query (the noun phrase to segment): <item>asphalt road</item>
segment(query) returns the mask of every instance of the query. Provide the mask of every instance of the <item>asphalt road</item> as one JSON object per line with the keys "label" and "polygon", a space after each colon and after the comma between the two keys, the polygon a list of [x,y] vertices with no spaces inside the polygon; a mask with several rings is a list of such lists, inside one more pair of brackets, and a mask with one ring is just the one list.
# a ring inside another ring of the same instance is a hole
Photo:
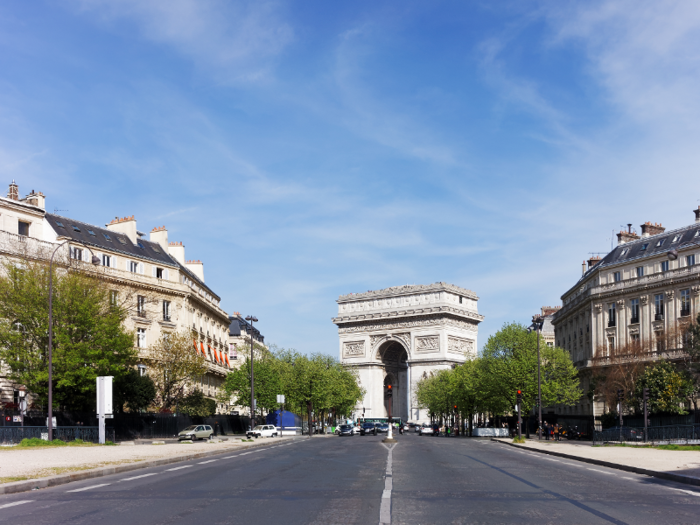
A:
{"label": "asphalt road", "polygon": [[324,437],[297,441],[288,445],[257,449],[93,479],[36,491],[0,497],[0,523],[25,524],[207,524],[376,524],[382,522],[413,524],[449,523],[616,524],[700,523],[700,489],[569,460],[558,459],[484,440],[409,435],[397,436],[398,444],[390,450],[381,443],[382,436]]}

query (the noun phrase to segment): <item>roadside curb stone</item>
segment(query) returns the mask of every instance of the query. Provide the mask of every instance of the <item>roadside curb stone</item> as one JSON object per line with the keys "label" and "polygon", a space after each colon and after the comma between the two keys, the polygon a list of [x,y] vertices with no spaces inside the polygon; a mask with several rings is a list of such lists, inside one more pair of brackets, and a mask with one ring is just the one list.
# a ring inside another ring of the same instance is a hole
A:
{"label": "roadside curb stone", "polygon": [[564,458],[610,468],[649,476],[696,486],[700,486],[700,478],[692,476],[688,476],[666,472],[647,469],[590,458],[586,458],[580,456],[525,446],[520,444],[512,443],[498,439],[492,438],[492,441],[521,449]]}
{"label": "roadside curb stone", "polygon": [[[165,465],[207,457],[230,453],[234,451],[231,447],[225,450],[216,450],[176,456],[141,462],[110,467],[103,467],[67,474],[8,483],[0,485],[0,494],[11,494],[30,491],[38,489],[51,487],[82,480],[102,477],[114,474],[129,472],[140,469]],[[253,443],[246,443],[244,447],[239,447],[239,450],[272,446],[281,442],[277,440],[270,440],[269,442]],[[292,442],[302,440],[299,438],[291,438]]]}

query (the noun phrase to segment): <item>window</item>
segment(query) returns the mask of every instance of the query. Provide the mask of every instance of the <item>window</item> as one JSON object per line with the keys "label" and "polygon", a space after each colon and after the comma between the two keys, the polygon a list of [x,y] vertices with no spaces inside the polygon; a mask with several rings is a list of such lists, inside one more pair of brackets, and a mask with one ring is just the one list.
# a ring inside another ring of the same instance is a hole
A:
{"label": "window", "polygon": [[163,269],[161,268],[156,268],[156,277],[159,279],[163,279]]}
{"label": "window", "polygon": [[74,231],[77,232],[81,232],[81,231],[77,226],[73,225],[71,225]]}
{"label": "window", "polygon": [[89,229],[87,231],[91,236],[95,236],[95,235],[94,231],[93,231]]}
{"label": "window", "polygon": [[640,267],[636,267],[636,276],[639,277],[643,277],[644,275],[644,267],[642,266],[638,266]]}
{"label": "window", "polygon": [[132,273],[138,273],[139,271],[139,263],[134,261],[130,261],[130,265],[129,268]]}
{"label": "window", "polygon": [[630,302],[631,324],[635,324],[639,323],[639,299],[632,299]]}
{"label": "window", "polygon": [[103,235],[106,241],[111,242],[111,238],[107,233],[103,233]]}
{"label": "window", "polygon": [[663,352],[666,350],[665,339],[665,335],[663,331],[660,331],[655,333],[656,339],[656,351],[659,352]]}
{"label": "window", "polygon": [[73,259],[78,260],[82,260],[82,254],[83,250],[81,248],[71,247],[70,250],[70,257]]}
{"label": "window", "polygon": [[628,250],[629,249],[625,248],[621,251],[620,256],[621,257],[627,254]]}
{"label": "window", "polygon": [[22,221],[18,221],[18,234],[22,236],[29,236],[29,223]]}
{"label": "window", "polygon": [[700,230],[697,230],[694,235],[695,238],[700,237]]}
{"label": "window", "polygon": [[121,237],[117,237],[118,241],[122,244],[126,245],[126,241],[125,238]]}
{"label": "window", "polygon": [[157,253],[161,253],[159,248],[156,246],[152,246],[153,251],[155,251]]}
{"label": "window", "polygon": [[[56,221],[56,225],[60,227],[64,228],[64,226],[60,221]],[[700,233],[700,230],[699,231]]]}
{"label": "window", "polygon": [[163,320],[165,321],[169,321],[171,320],[170,313],[170,302],[168,301],[163,301]]}
{"label": "window", "polygon": [[668,260],[660,262],[660,266],[661,272],[667,272],[669,269],[669,262]]}
{"label": "window", "polygon": [[102,265],[106,267],[111,267],[112,265],[112,257],[109,255],[103,254],[102,257]]}
{"label": "window", "polygon": [[137,246],[142,249],[144,249],[144,245],[139,241],[137,241]]}
{"label": "window", "polygon": [[647,249],[648,245],[648,243],[644,243],[641,247],[640,251],[645,251]]}
{"label": "window", "polygon": [[610,303],[608,309],[608,327],[612,327],[616,325],[616,316],[615,303]]}
{"label": "window", "polygon": [[137,347],[140,348],[146,348],[146,329],[142,328],[137,328]]}
{"label": "window", "polygon": [[686,256],[686,265],[689,266],[694,266],[695,264],[695,255],[693,254],[691,255]]}
{"label": "window", "polygon": [[230,343],[229,346],[229,358],[232,359],[236,360],[237,358],[237,349],[235,345],[236,344]]}
{"label": "window", "polygon": [[686,290],[681,290],[680,294],[681,308],[681,316],[685,317],[686,316],[690,316],[690,289],[684,289]]}
{"label": "window", "polygon": [[461,296],[459,296],[459,304],[463,304],[463,297]]}
{"label": "window", "polygon": [[144,317],[146,316],[145,307],[145,297],[141,295],[137,296],[137,315],[140,317]]}
{"label": "window", "polygon": [[609,355],[614,353],[615,345],[615,338],[613,337],[608,337],[608,355]]}
{"label": "window", "polygon": [[616,271],[615,273],[614,271],[614,281],[617,282],[621,281],[621,273],[620,271]]}
{"label": "window", "polygon": [[110,305],[114,307],[118,306],[119,303],[118,298],[118,292],[114,290],[113,290],[111,291],[110,292]]}
{"label": "window", "polygon": [[673,237],[672,243],[676,243],[680,239],[681,235],[678,234]]}
{"label": "window", "polygon": [[662,320],[664,315],[664,298],[663,294],[657,294],[654,296],[655,316],[655,320]]}
{"label": "window", "polygon": [[630,342],[633,344],[639,344],[640,340],[640,335],[638,334],[630,334]]}
{"label": "window", "polygon": [[659,247],[663,245],[666,239],[662,239],[657,242],[656,247]]}

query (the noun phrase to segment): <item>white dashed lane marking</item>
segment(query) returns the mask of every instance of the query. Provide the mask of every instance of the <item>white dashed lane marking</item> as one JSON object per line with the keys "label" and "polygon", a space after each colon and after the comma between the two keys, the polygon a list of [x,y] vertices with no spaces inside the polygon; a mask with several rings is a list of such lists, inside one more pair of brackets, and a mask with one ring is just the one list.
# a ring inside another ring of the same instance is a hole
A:
{"label": "white dashed lane marking", "polygon": [[217,461],[217,459],[211,459],[213,460],[209,460],[197,463],[201,465],[206,464]]}
{"label": "white dashed lane marking", "polygon": [[24,504],[33,502],[35,500],[20,500],[22,501],[18,501],[2,505],[0,505],[0,509],[3,509],[12,507]]}
{"label": "white dashed lane marking", "polygon": [[100,484],[81,488],[67,491],[67,492],[72,493],[85,491],[94,489],[99,488],[110,485],[110,483],[105,483],[107,484]]}
{"label": "white dashed lane marking", "polygon": [[152,476],[158,474],[156,473],[148,473],[150,474],[145,474],[133,477],[121,479],[121,480],[118,481],[130,481],[147,477]]}
{"label": "white dashed lane marking", "polygon": [[597,469],[587,468],[587,470],[593,471],[601,473],[604,473],[610,475],[614,475],[614,473],[600,470]]}
{"label": "white dashed lane marking", "polygon": [[175,467],[175,468],[168,469],[165,471],[176,471],[178,470],[192,467],[192,465],[184,465],[186,466]]}

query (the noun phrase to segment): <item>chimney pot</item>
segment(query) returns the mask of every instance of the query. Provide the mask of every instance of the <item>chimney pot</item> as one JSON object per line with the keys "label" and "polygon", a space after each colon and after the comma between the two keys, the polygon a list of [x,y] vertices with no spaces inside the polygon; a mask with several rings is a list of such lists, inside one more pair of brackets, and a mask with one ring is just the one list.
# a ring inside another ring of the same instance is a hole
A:
{"label": "chimney pot", "polygon": [[663,233],[666,229],[659,223],[655,223],[653,224],[649,221],[648,221],[641,225],[642,233],[642,238],[643,238]]}

